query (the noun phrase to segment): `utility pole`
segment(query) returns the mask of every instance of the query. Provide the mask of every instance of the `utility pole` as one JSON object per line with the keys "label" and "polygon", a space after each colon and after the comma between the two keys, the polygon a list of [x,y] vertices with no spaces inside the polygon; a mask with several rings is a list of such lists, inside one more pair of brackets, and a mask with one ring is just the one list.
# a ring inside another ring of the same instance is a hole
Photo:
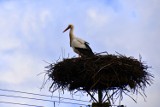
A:
{"label": "utility pole", "polygon": [[109,107],[110,105],[108,102],[104,103],[103,100],[103,93],[101,89],[98,89],[98,103],[92,103],[92,107]]}
{"label": "utility pole", "polygon": [[103,101],[102,100],[103,94],[101,89],[98,89],[98,100],[101,105]]}

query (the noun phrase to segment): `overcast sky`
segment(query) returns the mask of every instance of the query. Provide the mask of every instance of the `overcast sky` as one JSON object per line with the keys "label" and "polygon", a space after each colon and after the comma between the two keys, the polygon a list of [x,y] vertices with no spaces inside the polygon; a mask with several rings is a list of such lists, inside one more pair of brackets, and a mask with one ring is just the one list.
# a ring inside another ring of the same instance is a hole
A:
{"label": "overcast sky", "polygon": [[[0,88],[5,89],[18,90],[42,94],[53,95],[48,91],[49,83],[40,91],[40,88],[43,82],[44,74],[38,75],[40,73],[44,72],[45,68],[44,67],[48,65],[44,60],[48,62],[54,62],[61,57],[71,57],[76,55],[69,46],[69,41],[68,32],[62,34],[62,32],[69,24],[73,24],[75,27],[75,35],[89,42],[92,49],[95,53],[106,51],[111,54],[115,54],[115,51],[128,56],[132,56],[138,59],[140,53],[143,61],[153,68],[148,71],[155,75],[154,84],[146,88],[146,93],[147,97],[145,102],[142,96],[134,97],[137,99],[137,103],[136,103],[128,97],[124,97],[122,104],[127,105],[127,107],[159,107],[160,90],[160,59],[160,11],[160,0],[0,0],[0,74],[1,72],[0,81]],[[9,101],[40,105],[48,107],[52,107],[54,103],[30,100],[8,98],[0,96],[0,101]],[[57,107],[79,107],[79,105],[69,105],[60,103],[62,104],[57,104]],[[0,104],[1,107],[23,107],[23,106],[4,104]],[[77,99],[84,100],[90,100],[86,96],[78,95]],[[60,96],[67,97],[72,97],[69,92],[66,92]],[[8,92],[0,91],[0,94],[13,94]],[[58,91],[52,94],[58,96]],[[30,97],[35,97],[31,95],[26,95]],[[14,93],[16,95],[20,95],[22,94]]]}

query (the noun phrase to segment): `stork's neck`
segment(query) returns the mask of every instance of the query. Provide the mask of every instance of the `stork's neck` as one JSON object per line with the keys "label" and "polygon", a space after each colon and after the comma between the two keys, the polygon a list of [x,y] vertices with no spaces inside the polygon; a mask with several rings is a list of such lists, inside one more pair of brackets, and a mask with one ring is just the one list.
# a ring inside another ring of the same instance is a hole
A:
{"label": "stork's neck", "polygon": [[70,45],[71,47],[71,43],[74,37],[75,37],[73,33],[74,28],[71,28],[69,33],[70,39]]}

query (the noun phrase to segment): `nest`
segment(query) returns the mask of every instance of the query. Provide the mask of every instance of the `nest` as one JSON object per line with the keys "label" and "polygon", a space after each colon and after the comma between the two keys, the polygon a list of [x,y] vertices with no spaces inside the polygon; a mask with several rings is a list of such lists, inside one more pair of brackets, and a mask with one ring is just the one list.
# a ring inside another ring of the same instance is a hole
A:
{"label": "nest", "polygon": [[134,91],[139,89],[139,88],[143,91],[146,86],[151,84],[152,77],[153,77],[147,70],[149,67],[142,62],[141,63],[141,58],[138,60],[132,57],[128,57],[119,54],[117,55],[108,54],[104,55],[99,54],[92,57],[86,58],[79,58],[81,57],[75,58],[71,58],[63,59],[63,61],[56,62],[55,64],[51,64],[47,67],[48,71],[49,79],[50,77],[53,81],[52,85],[51,85],[50,89],[55,90],[60,89],[64,90],[66,89],[70,91],[77,90],[81,90],[89,92],[89,91],[96,92],[97,90],[101,90],[103,91],[107,90],[120,89],[124,90],[125,89]]}

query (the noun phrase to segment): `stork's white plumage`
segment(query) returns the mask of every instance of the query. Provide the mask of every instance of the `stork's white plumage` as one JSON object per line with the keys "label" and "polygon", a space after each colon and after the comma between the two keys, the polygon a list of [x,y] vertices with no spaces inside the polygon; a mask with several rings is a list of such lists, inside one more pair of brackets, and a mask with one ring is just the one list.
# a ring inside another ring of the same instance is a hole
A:
{"label": "stork's white plumage", "polygon": [[78,54],[83,57],[84,57],[88,56],[86,57],[92,56],[95,54],[93,53],[91,48],[89,47],[89,43],[77,37],[73,34],[74,26],[71,24],[69,25],[68,26],[63,32],[67,31],[69,28],[70,30],[69,34],[70,38],[70,47],[72,47],[74,52]]}

